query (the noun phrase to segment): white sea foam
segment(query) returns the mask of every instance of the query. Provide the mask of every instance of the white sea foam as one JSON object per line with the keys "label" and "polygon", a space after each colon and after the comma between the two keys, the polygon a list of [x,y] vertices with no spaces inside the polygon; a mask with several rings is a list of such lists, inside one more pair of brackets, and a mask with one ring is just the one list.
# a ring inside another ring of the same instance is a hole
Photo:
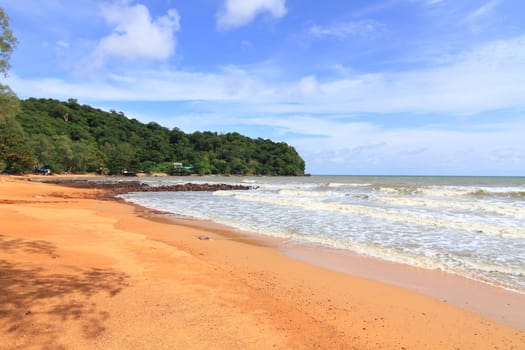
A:
{"label": "white sea foam", "polygon": [[[213,221],[243,230],[341,249],[345,249],[376,258],[431,269],[438,269],[520,292],[525,293],[525,179],[428,178],[314,177],[307,178],[221,178],[217,177],[199,178],[198,182],[216,183],[251,184],[259,188],[248,191],[220,191],[213,193],[141,193],[125,195],[138,204],[180,215]],[[153,183],[187,182],[188,178],[167,179],[154,178]]]}
{"label": "white sea foam", "polygon": [[494,187],[478,186],[474,187],[470,186],[418,186],[396,185],[394,186],[373,186],[381,193],[392,195],[400,195],[415,194],[430,197],[477,197],[498,197],[521,198],[525,198],[525,187]]}
{"label": "white sea foam", "polygon": [[468,201],[456,201],[424,198],[381,196],[377,196],[375,199],[384,203],[389,204],[418,207],[416,206],[441,208],[454,208],[463,210],[474,211],[480,210],[488,212],[491,212],[507,216],[513,216],[520,219],[525,219],[525,207],[521,207],[498,203],[491,203],[476,201],[478,202]]}
{"label": "white sea foam", "polygon": [[377,246],[350,241],[341,239],[337,239],[320,236],[304,235],[296,235],[295,238],[308,242],[322,245],[328,247],[353,251],[358,254],[398,263],[405,264],[430,269],[437,269],[446,270],[446,267],[437,260],[421,255],[400,251],[394,248]]}
{"label": "white sea foam", "polygon": [[467,260],[463,260],[462,263],[472,269],[485,272],[494,273],[494,272],[507,274],[521,277],[525,277],[525,266],[505,266],[487,263],[475,262]]}
{"label": "white sea foam", "polygon": [[467,196],[472,197],[491,197],[495,196],[502,197],[520,197],[525,198],[525,188],[521,187],[463,187],[453,186],[437,187],[433,186],[433,187],[422,188],[418,189],[418,192],[424,195],[434,197],[463,197]]}
{"label": "white sea foam", "polygon": [[473,192],[472,189],[454,188],[447,188],[433,187],[428,188],[424,188],[418,189],[418,192],[425,196],[436,197],[462,197],[467,195]]}
{"label": "white sea foam", "polygon": [[330,192],[324,191],[311,191],[291,190],[284,189],[279,191],[280,195],[296,197],[326,197],[333,196],[334,194]]}
{"label": "white sea foam", "polygon": [[[421,254],[415,254],[397,249],[393,248],[376,246],[347,241],[340,239],[329,238],[321,236],[299,235],[296,237],[308,242],[320,244],[324,246],[342,249],[347,249],[362,255],[378,258],[389,261],[399,263],[430,269],[438,269],[449,272],[460,273],[458,268],[435,257],[426,256]],[[504,266],[495,264],[475,262],[466,260],[462,260],[460,263],[467,266],[471,269],[484,272],[496,272],[508,274],[516,276],[525,276],[525,266]]]}
{"label": "white sea foam", "polygon": [[325,186],[328,187],[336,188],[339,187],[343,187],[347,185],[343,183],[329,183]]}
{"label": "white sea foam", "polygon": [[256,183],[256,180],[248,179],[244,179],[240,181],[243,183]]}
{"label": "white sea foam", "polygon": [[400,193],[399,189],[390,187],[380,187],[379,190],[381,192],[389,194],[394,194],[396,195]]}
{"label": "white sea foam", "polygon": [[292,200],[281,198],[251,194],[246,194],[234,193],[233,197],[240,200],[260,202],[285,206],[300,207],[309,210],[322,210],[339,211],[368,216],[376,218],[402,222],[416,225],[437,226],[446,228],[470,231],[474,231],[480,234],[487,233],[485,234],[506,235],[516,237],[525,237],[525,228],[509,227],[486,223],[466,222],[447,220],[429,217],[420,216],[407,213],[395,212],[383,209],[359,205],[345,204],[334,202],[321,202]]}
{"label": "white sea foam", "polygon": [[217,191],[213,192],[213,195],[217,196],[232,197],[236,194],[235,193],[234,191],[222,190]]}
{"label": "white sea foam", "polygon": [[332,188],[353,187],[368,187],[372,185],[368,183],[343,183],[331,182],[327,184],[326,187]]}

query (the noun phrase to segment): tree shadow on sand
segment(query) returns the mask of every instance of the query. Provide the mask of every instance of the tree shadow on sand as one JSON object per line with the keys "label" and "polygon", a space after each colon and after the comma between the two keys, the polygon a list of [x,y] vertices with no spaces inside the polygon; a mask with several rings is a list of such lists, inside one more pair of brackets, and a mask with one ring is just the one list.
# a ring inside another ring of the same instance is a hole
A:
{"label": "tree shadow on sand", "polygon": [[56,246],[48,241],[40,240],[34,240],[12,239],[4,235],[0,234],[0,252],[9,253],[15,253],[18,251],[23,251],[27,253],[39,254],[50,255],[48,256],[59,257],[56,253]]}
{"label": "tree shadow on sand", "polygon": [[[96,338],[103,333],[105,329],[104,324],[110,315],[92,302],[91,297],[100,293],[108,298],[115,297],[128,283],[128,275],[111,269],[75,269],[71,274],[65,273],[50,273],[42,268],[0,259],[0,332],[9,335],[13,338],[28,337],[40,341],[48,341],[57,346],[55,340],[60,328],[60,323],[67,322],[73,323],[82,329],[84,337],[88,339]],[[4,236],[0,236],[0,251],[12,253],[22,250],[29,253],[44,254],[56,257],[56,248],[52,243],[44,241],[30,241],[18,239],[9,239]]]}

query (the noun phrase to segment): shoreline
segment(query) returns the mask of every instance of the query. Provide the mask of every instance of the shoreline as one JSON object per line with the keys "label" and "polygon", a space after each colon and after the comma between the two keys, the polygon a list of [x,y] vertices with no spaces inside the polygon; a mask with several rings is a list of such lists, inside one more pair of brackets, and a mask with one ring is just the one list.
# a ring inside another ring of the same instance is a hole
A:
{"label": "shoreline", "polygon": [[[164,212],[145,207],[126,200],[117,196],[130,192],[157,190],[146,185],[138,186],[136,180],[126,179],[124,187],[120,182],[115,183],[113,177],[96,176],[105,180],[97,184],[88,182],[93,178],[89,173],[84,176],[60,175],[58,180],[52,180],[47,176],[33,175],[28,178],[40,178],[45,183],[66,187],[101,190],[103,194],[96,194],[95,199],[114,200],[137,207],[141,217],[154,221],[205,230],[239,242],[259,246],[269,247],[292,259],[333,271],[340,272],[378,282],[409,289],[467,310],[497,322],[525,330],[525,314],[518,311],[525,309],[525,294],[447,271],[427,269],[422,267],[399,263],[368,256],[347,250],[328,247],[307,242],[294,242],[281,238],[254,232],[245,231],[216,222],[186,217],[178,217],[168,212]],[[193,186],[181,185],[164,186],[159,190],[174,191],[210,191],[223,190],[225,186],[234,190],[248,190],[251,186],[232,186],[220,183],[212,184],[205,183]],[[485,303],[489,298],[492,303]]]}
{"label": "shoreline", "polygon": [[[121,189],[113,182],[111,177],[100,177],[111,182],[106,185],[94,185],[72,176],[63,175],[58,181],[42,181],[66,187],[103,190],[104,195],[97,195],[96,199],[112,200],[127,204],[138,208],[139,216],[157,222],[194,228],[214,233],[237,242],[258,246],[269,247],[292,259],[337,272],[411,290],[477,314],[493,321],[511,326],[525,331],[525,314],[519,310],[525,310],[525,294],[449,272],[437,269],[433,270],[406,264],[394,262],[364,255],[347,250],[327,247],[306,242],[290,242],[285,239],[254,232],[243,231],[233,227],[210,221],[186,217],[178,217],[168,212],[164,212],[145,207],[118,197],[119,194],[144,190],[135,186],[125,186]],[[196,185],[197,190],[216,191],[224,184],[206,184]],[[172,187],[174,191],[192,191],[192,187],[164,186],[169,192]],[[248,190],[250,186],[232,186],[231,189]],[[35,176],[48,180],[48,176]],[[137,182],[130,179],[125,183]],[[90,175],[86,175],[86,180],[91,179]],[[488,304],[485,300],[492,300]]]}
{"label": "shoreline", "polygon": [[210,349],[233,348],[259,349],[274,348],[376,348],[470,348],[474,349],[521,348],[525,345],[525,332],[487,319],[449,304],[410,290],[330,270],[292,259],[268,244],[256,244],[229,239],[212,231],[205,231],[211,240],[198,240],[204,229],[162,222],[165,218],[151,220],[142,216],[158,216],[121,201],[104,201],[93,199],[94,190],[77,189],[0,177],[0,218],[3,224],[0,230],[0,260],[5,277],[0,282],[0,348],[40,348],[43,343],[53,347],[98,348],[166,348]]}
{"label": "shoreline", "polygon": [[281,238],[250,232],[241,231],[231,227],[210,221],[188,218],[175,217],[169,213],[157,212],[149,208],[138,205],[131,202],[123,201],[137,207],[142,217],[153,221],[175,225],[180,225],[204,230],[241,243],[271,248],[292,259],[332,271],[377,282],[408,289],[472,312],[496,322],[509,325],[525,331],[525,314],[520,310],[525,310],[525,295],[514,291],[441,270],[432,270],[405,264],[397,263],[358,254],[351,251],[298,242],[290,242]]}

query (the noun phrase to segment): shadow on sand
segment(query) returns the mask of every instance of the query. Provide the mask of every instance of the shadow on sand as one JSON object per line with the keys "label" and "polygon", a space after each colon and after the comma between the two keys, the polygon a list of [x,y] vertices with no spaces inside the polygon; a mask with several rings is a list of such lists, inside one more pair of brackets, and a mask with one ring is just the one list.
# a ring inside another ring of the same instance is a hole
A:
{"label": "shadow on sand", "polygon": [[[90,298],[96,294],[103,293],[108,298],[115,296],[128,284],[128,275],[111,269],[71,269],[72,273],[52,273],[34,265],[18,263],[0,258],[0,332],[11,335],[13,339],[33,339],[38,342],[47,341],[55,347],[61,347],[54,341],[63,322],[68,322],[71,326],[80,327],[85,338],[90,339],[95,338],[105,331],[104,323],[110,316],[108,312],[100,309]],[[20,239],[10,239],[0,234],[0,253],[6,253],[15,254],[21,251],[32,254],[43,254],[54,258],[58,257],[55,246],[49,242],[40,240],[32,241]]]}
{"label": "shadow on sand", "polygon": [[57,257],[56,252],[56,247],[51,243],[47,241],[41,240],[34,240],[32,241],[20,239],[10,239],[9,237],[0,234],[0,252],[7,253],[15,253],[21,251],[28,253],[49,255],[50,256]]}

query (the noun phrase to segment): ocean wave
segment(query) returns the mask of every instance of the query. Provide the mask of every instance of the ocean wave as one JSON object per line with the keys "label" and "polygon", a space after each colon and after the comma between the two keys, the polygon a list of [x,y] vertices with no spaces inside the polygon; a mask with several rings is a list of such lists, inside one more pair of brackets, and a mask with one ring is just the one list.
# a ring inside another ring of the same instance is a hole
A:
{"label": "ocean wave", "polygon": [[486,198],[493,197],[498,198],[506,198],[525,199],[525,187],[484,187],[462,186],[426,186],[404,185],[387,186],[381,185],[375,185],[371,188],[377,192],[389,195],[420,195],[430,197],[463,197]]}
{"label": "ocean wave", "polygon": [[418,190],[418,193],[426,196],[439,197],[473,197],[477,198],[494,197],[525,199],[525,189],[522,187],[431,187],[427,188],[422,188]]}
{"label": "ocean wave", "polygon": [[522,191],[498,191],[482,189],[477,189],[467,194],[470,196],[480,198],[490,197],[507,198],[521,199],[525,199],[525,191],[521,190]]}
{"label": "ocean wave", "polygon": [[467,260],[461,262],[465,265],[470,269],[480,271],[491,273],[499,273],[521,277],[525,277],[525,266],[505,266],[487,263],[476,262]]}
{"label": "ocean wave", "polygon": [[438,269],[445,270],[446,266],[441,263],[438,259],[434,259],[420,254],[404,252],[394,248],[367,244],[359,243],[341,239],[322,236],[302,234],[296,234],[292,237],[302,241],[312,243],[331,248],[349,250],[361,255],[377,258],[388,261],[429,269]]}
{"label": "ocean wave", "polygon": [[249,194],[232,193],[231,196],[240,200],[265,203],[285,206],[300,207],[309,210],[325,210],[350,213],[360,215],[417,225],[422,225],[434,227],[440,227],[475,232],[478,234],[487,234],[500,235],[514,237],[525,237],[525,229],[522,228],[485,223],[455,221],[417,215],[413,214],[390,211],[386,209],[370,207],[361,205],[347,204],[332,202],[319,202],[299,200],[293,200],[269,196],[264,196]]}
{"label": "ocean wave", "polygon": [[373,189],[378,192],[387,194],[396,195],[406,195],[418,193],[421,189],[419,187],[415,186],[374,186]]}
{"label": "ocean wave", "polygon": [[441,188],[431,187],[429,188],[420,188],[417,192],[418,194],[430,197],[463,197],[474,191],[472,189],[454,188]]}
{"label": "ocean wave", "polygon": [[[467,260],[444,260],[441,258],[428,256],[422,253],[416,253],[404,251],[395,248],[378,246],[353,242],[345,240],[320,236],[298,234],[293,237],[304,242],[315,244],[326,247],[351,251],[358,254],[391,262],[401,264],[432,270],[439,270],[457,275],[474,280],[523,294],[525,294],[525,284],[512,282],[508,279],[525,277],[525,267],[521,266],[505,266],[493,264],[476,262]],[[494,277],[494,273],[504,274],[508,277],[503,280]]]}
{"label": "ocean wave", "polygon": [[506,216],[513,216],[521,219],[525,219],[525,207],[518,207],[507,204],[465,201],[459,202],[458,201],[422,198],[395,197],[389,196],[378,196],[373,198],[386,204],[390,204],[416,207],[418,206],[440,208],[454,208],[468,211],[479,210],[495,213]]}
{"label": "ocean wave", "polygon": [[310,191],[292,190],[284,189],[277,192],[281,195],[297,197],[326,197],[333,196],[333,192],[323,191]]}
{"label": "ocean wave", "polygon": [[367,187],[372,186],[371,184],[367,183],[344,183],[330,182],[323,186],[330,188],[352,187]]}
{"label": "ocean wave", "polygon": [[232,197],[235,195],[235,191],[224,190],[214,191],[213,194],[215,196]]}
{"label": "ocean wave", "polygon": [[[420,216],[416,213],[402,213],[381,208],[341,203],[323,202],[313,198],[283,198],[278,191],[250,191],[246,192],[226,191],[219,191],[214,193],[200,193],[196,195],[188,193],[168,194],[155,193],[145,194],[130,194],[120,196],[144,206],[200,219],[209,220],[247,232],[252,232],[294,241],[299,241],[334,248],[348,250],[366,256],[427,269],[436,269],[525,294],[525,257],[520,258],[520,247],[510,244],[508,249],[500,243],[508,235],[522,239],[525,233],[523,228],[509,227],[501,225],[487,225]],[[357,230],[345,233],[344,228],[346,224],[344,220],[334,227],[328,221],[336,217],[329,211],[350,213],[363,216],[362,220],[348,221]],[[390,240],[393,229],[406,227],[399,222],[413,225],[412,231],[422,233],[414,240],[408,237],[405,244]],[[321,215],[321,223],[314,218],[314,228],[299,225],[294,221],[313,215],[306,210],[327,211]],[[470,231],[461,242],[448,236],[449,228]],[[290,207],[289,213],[285,208],[267,206],[256,203],[250,205],[236,200],[282,205]],[[444,227],[443,233],[414,225],[426,225],[428,228]],[[379,233],[375,229],[365,225],[370,222],[378,223]],[[261,216],[268,218],[264,220],[253,219]],[[360,229],[371,232],[361,235]],[[259,215],[257,210],[264,210],[265,214]],[[379,234],[379,240],[371,239]],[[471,245],[469,237],[475,237]],[[506,233],[501,231],[506,229],[511,229]],[[463,248],[457,244],[466,244]],[[497,250],[492,244],[496,242]],[[182,204],[190,201],[190,205]],[[288,221],[286,217],[295,219]],[[225,209],[229,216],[224,215]]]}

